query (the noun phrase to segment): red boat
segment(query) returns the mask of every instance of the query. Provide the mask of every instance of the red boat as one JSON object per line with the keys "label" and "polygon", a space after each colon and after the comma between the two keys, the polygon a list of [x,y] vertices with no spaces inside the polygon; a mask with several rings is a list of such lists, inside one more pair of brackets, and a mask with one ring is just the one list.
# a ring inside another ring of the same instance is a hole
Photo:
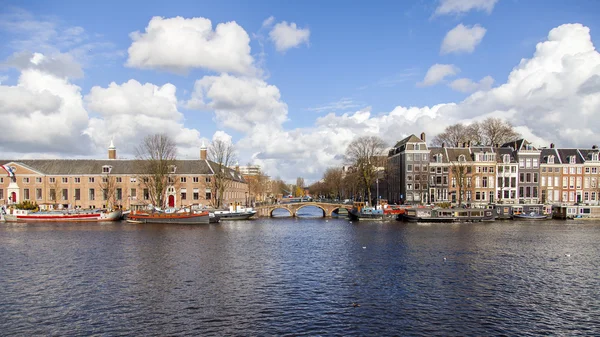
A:
{"label": "red boat", "polygon": [[121,211],[114,211],[110,212],[101,210],[77,211],[77,212],[64,211],[42,212],[30,212],[26,210],[15,210],[10,214],[5,214],[4,218],[6,222],[88,222],[111,221],[121,220]]}

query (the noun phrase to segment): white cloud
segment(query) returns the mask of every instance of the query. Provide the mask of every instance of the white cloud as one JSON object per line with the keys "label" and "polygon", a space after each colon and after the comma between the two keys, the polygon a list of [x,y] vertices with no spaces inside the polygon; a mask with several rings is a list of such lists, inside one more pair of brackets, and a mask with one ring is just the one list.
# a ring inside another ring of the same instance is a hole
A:
{"label": "white cloud", "polygon": [[[376,135],[381,137],[390,145],[410,134],[426,133],[429,140],[449,125],[461,122],[466,123],[492,116],[505,119],[514,124],[517,131],[538,146],[548,146],[551,141],[561,147],[582,147],[589,148],[594,144],[600,144],[600,121],[597,117],[600,113],[600,55],[593,46],[588,28],[578,24],[566,24],[551,30],[546,41],[538,44],[535,53],[531,58],[522,60],[510,73],[507,82],[486,91],[478,90],[461,102],[421,107],[397,107],[388,113],[373,114],[367,109],[340,115],[331,113],[318,119],[314,127],[287,131],[257,127],[236,145],[245,152],[252,153],[255,162],[265,166],[270,174],[292,181],[296,176],[302,176],[310,182],[319,179],[327,166],[343,164],[340,155],[344,153],[347,145],[353,138],[363,135]],[[492,80],[484,78],[478,85],[486,84]]]}
{"label": "white cloud", "polygon": [[460,72],[459,68],[453,65],[449,64],[435,64],[429,68],[427,72],[423,81],[416,84],[419,86],[431,86],[436,84],[442,81],[449,76],[453,76]]}
{"label": "white cloud", "polygon": [[310,34],[310,30],[307,28],[298,28],[296,23],[292,23],[288,24],[285,20],[284,22],[277,23],[269,33],[270,38],[275,44],[277,51],[283,52],[291,48],[300,46],[303,43],[308,45],[309,41]]}
{"label": "white cloud", "polygon": [[454,14],[458,15],[464,13],[474,10],[483,11],[490,15],[495,5],[498,0],[441,0],[439,4],[434,13],[434,16]]}
{"label": "white cloud", "polygon": [[163,133],[173,138],[176,143],[181,154],[195,156],[200,146],[200,136],[197,130],[183,127],[183,115],[177,108],[176,87],[169,83],[159,86],[149,83],[142,84],[134,80],[130,80],[120,85],[113,82],[106,88],[95,86],[85,98],[88,110],[98,113],[99,117],[91,118],[88,127],[84,132],[92,137],[97,148],[103,150],[113,136],[116,144],[120,144],[123,153],[131,155],[135,153],[134,149],[147,134]]}
{"label": "white cloud", "polygon": [[48,56],[41,53],[18,52],[14,54],[5,61],[4,64],[21,70],[28,69],[37,69],[57,76],[58,77],[64,77],[76,79],[84,77],[83,71],[79,62],[77,62],[71,54],[65,53],[55,53]]}
{"label": "white cloud", "polygon": [[469,93],[481,90],[486,91],[490,89],[494,82],[494,80],[491,76],[487,76],[483,78],[478,82],[475,82],[470,79],[466,78],[461,78],[453,81],[448,85],[454,90],[459,91],[465,93]]}
{"label": "white cloud", "polygon": [[68,82],[68,80],[37,69],[26,69],[21,72],[18,82],[15,86],[8,86],[0,85],[0,118],[3,130],[0,134],[0,151],[6,153],[58,153],[74,155],[81,155],[87,153],[91,150],[91,143],[89,138],[81,132],[88,124],[88,115],[82,104],[81,91],[79,87]]}
{"label": "white cloud", "polygon": [[472,53],[477,45],[481,42],[486,32],[486,29],[477,24],[471,27],[469,26],[465,26],[461,23],[447,33],[442,43],[440,53],[442,54],[467,52],[468,53]]}
{"label": "white cloud", "polygon": [[272,23],[273,25],[275,19],[274,16],[270,16],[270,17],[264,20],[262,24],[262,28],[266,28],[272,26]]}
{"label": "white cloud", "polygon": [[148,24],[144,32],[135,31],[129,35],[133,41],[128,50],[129,57],[126,64],[131,67],[164,69],[175,72],[185,72],[194,68],[200,68],[218,72],[229,72],[241,74],[252,75],[257,72],[249,43],[250,39],[245,30],[235,22],[219,23],[213,31],[210,19],[199,17],[187,19],[179,16],[174,18],[153,17]]}
{"label": "white cloud", "polygon": [[267,84],[264,80],[246,77],[236,77],[231,75],[223,74],[219,76],[206,76],[196,81],[191,99],[186,102],[186,106],[191,109],[214,110],[218,121],[227,127],[240,131],[248,131],[258,124],[278,127],[287,120],[287,105],[281,99],[279,90],[276,86]]}
{"label": "white cloud", "polygon": [[328,103],[321,106],[310,108],[307,110],[320,112],[325,111],[329,111],[329,112],[333,111],[348,110],[353,108],[357,108],[363,106],[364,104],[357,102],[350,98],[341,98],[340,100],[333,102]]}

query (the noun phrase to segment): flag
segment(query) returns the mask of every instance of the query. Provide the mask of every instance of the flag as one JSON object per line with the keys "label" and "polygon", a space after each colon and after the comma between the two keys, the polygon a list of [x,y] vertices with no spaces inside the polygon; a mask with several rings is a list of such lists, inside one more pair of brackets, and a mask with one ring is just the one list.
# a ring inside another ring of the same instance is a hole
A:
{"label": "flag", "polygon": [[12,168],[10,166],[6,165],[2,165],[2,167],[8,174],[11,178],[14,177],[14,172]]}

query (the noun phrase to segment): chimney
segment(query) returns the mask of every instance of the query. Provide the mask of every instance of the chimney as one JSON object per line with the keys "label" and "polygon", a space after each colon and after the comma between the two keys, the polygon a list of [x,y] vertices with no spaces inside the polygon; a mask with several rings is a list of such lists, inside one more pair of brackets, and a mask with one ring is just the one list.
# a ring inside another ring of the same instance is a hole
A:
{"label": "chimney", "polygon": [[239,161],[238,163],[236,160],[235,171],[239,173],[240,172]]}
{"label": "chimney", "polygon": [[116,146],[115,148],[112,138],[108,149],[108,159],[116,159]]}
{"label": "chimney", "polygon": [[202,143],[200,150],[200,159],[202,160],[206,160],[207,158],[207,146],[206,148],[205,144],[203,140]]}
{"label": "chimney", "polygon": [[551,150],[552,149],[555,147],[554,143],[551,143],[550,146]]}
{"label": "chimney", "polygon": [[425,132],[422,132],[420,136],[420,139],[424,142],[426,142],[426,136]]}
{"label": "chimney", "polygon": [[445,142],[443,142],[441,146],[443,147],[441,148],[445,148]]}

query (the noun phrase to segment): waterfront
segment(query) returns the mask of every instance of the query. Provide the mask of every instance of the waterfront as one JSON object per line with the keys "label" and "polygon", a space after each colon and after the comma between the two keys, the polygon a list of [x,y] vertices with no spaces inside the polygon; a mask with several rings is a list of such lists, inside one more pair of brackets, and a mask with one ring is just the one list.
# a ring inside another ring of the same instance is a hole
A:
{"label": "waterfront", "polygon": [[600,331],[600,277],[600,222],[585,221],[503,222],[476,224],[408,224],[397,222],[349,222],[345,219],[311,219],[274,218],[196,226],[174,225],[136,225],[124,223],[88,224],[0,224],[0,330],[5,335],[285,335],[597,335]]}

